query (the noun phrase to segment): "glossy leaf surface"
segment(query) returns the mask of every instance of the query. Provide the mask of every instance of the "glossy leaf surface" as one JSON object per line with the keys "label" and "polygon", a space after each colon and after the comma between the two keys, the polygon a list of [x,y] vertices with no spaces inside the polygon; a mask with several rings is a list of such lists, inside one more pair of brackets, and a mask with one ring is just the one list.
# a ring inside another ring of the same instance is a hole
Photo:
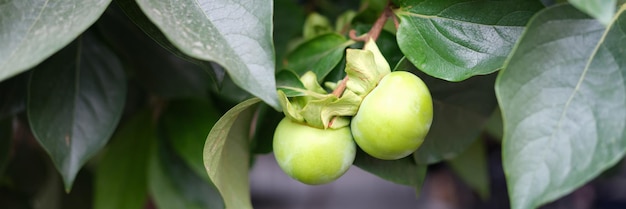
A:
{"label": "glossy leaf surface", "polygon": [[534,208],[567,194],[593,178],[622,159],[626,150],[626,83],[626,52],[624,48],[626,44],[626,8],[621,8],[617,18],[606,28],[597,21],[569,5],[560,5],[544,10],[532,19],[527,30],[509,59],[504,71],[500,73],[495,87],[501,106],[504,124],[503,162],[513,209]]}
{"label": "glossy leaf surface", "polygon": [[421,70],[432,76],[449,81],[460,81],[475,75],[481,75],[488,74],[500,69],[516,41],[523,32],[525,24],[532,15],[542,7],[540,1],[514,0],[492,1],[452,0],[399,0],[397,5],[401,7],[394,12],[401,20],[397,33],[398,45],[407,58]]}
{"label": "glossy leaf surface", "polygon": [[4,80],[37,65],[53,54],[67,45],[76,38],[100,17],[111,1],[107,0],[61,0],[52,2],[45,0],[5,0],[0,3],[0,53],[0,81]]}
{"label": "glossy leaf surface", "polygon": [[272,27],[273,1],[266,0],[262,2],[247,0],[172,0],[165,1],[155,0],[138,0],[138,4],[147,17],[151,20],[176,47],[186,54],[198,59],[216,62],[223,66],[236,84],[259,98],[276,109],[280,109],[277,97],[274,77],[275,65],[274,51],[272,43]]}

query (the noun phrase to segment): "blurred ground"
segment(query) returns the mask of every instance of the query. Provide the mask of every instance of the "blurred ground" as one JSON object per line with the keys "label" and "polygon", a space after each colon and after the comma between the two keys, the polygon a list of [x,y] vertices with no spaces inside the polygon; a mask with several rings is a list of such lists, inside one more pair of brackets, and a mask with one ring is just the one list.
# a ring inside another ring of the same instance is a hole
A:
{"label": "blurred ground", "polygon": [[[443,164],[430,166],[427,178],[421,193],[418,197],[413,188],[389,182],[353,166],[349,169],[347,173],[336,181],[329,184],[317,186],[311,186],[300,183],[290,178],[282,172],[271,154],[258,156],[250,174],[251,192],[254,209],[415,209],[508,209],[509,205],[504,176],[501,164],[499,151],[489,153],[491,190],[491,197],[487,200],[482,200]],[[539,209],[626,209],[626,163],[622,163],[601,176],[561,199],[545,205]]]}

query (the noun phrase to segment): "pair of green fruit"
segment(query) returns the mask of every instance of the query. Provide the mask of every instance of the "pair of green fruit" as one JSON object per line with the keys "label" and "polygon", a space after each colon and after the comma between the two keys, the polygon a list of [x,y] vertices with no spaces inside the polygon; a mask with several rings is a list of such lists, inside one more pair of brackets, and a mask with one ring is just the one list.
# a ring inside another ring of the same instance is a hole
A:
{"label": "pair of green fruit", "polygon": [[432,99],[427,87],[420,78],[408,72],[397,71],[385,75],[378,84],[363,100],[356,115],[352,118],[350,126],[334,129],[322,129],[313,127],[284,118],[277,126],[274,137],[273,146],[275,157],[281,169],[291,177],[303,183],[313,185],[328,183],[335,180],[344,174],[353,163],[356,153],[356,146],[354,142],[364,151],[374,157],[385,160],[393,160],[405,157],[416,151],[423,141],[430,127],[432,120]]}

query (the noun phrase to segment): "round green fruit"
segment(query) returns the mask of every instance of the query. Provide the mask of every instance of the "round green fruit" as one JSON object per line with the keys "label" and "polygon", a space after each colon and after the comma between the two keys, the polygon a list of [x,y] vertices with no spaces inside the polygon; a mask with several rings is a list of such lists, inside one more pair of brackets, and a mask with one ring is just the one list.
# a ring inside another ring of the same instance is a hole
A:
{"label": "round green fruit", "polygon": [[402,158],[407,156],[414,152],[422,143],[431,126],[433,115],[433,108],[431,96],[427,87],[421,79],[411,73],[402,71],[397,71],[389,74],[382,78],[378,85],[364,98],[357,113],[351,122],[351,129],[354,139],[360,148],[370,155],[377,158],[387,160],[393,160]]}
{"label": "round green fruit", "polygon": [[276,129],[273,141],[273,149],[276,160],[283,171],[291,177],[305,184],[315,185],[328,183],[335,180],[344,174],[352,164],[355,158],[356,150],[356,146],[352,138],[349,127],[344,127],[337,129],[319,129],[284,118],[279,124]]}

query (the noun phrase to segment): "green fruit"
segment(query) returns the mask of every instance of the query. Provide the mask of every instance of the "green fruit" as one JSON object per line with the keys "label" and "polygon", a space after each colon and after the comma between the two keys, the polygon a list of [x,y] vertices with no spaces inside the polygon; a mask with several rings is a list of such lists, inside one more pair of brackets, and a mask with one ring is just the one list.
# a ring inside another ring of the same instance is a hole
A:
{"label": "green fruit", "polygon": [[273,149],[276,160],[283,171],[291,177],[303,183],[313,185],[328,183],[335,180],[345,173],[353,163],[356,152],[356,146],[353,142],[349,127],[345,127],[337,129],[319,129],[284,118],[276,128],[273,143]]}
{"label": "green fruit", "polygon": [[433,114],[432,98],[427,87],[420,78],[408,72],[397,71],[389,74],[382,78],[378,85],[364,98],[357,113],[351,122],[351,129],[354,139],[360,148],[370,155],[377,158],[387,160],[393,160],[402,158],[407,156],[414,152],[422,143],[431,126]]}

